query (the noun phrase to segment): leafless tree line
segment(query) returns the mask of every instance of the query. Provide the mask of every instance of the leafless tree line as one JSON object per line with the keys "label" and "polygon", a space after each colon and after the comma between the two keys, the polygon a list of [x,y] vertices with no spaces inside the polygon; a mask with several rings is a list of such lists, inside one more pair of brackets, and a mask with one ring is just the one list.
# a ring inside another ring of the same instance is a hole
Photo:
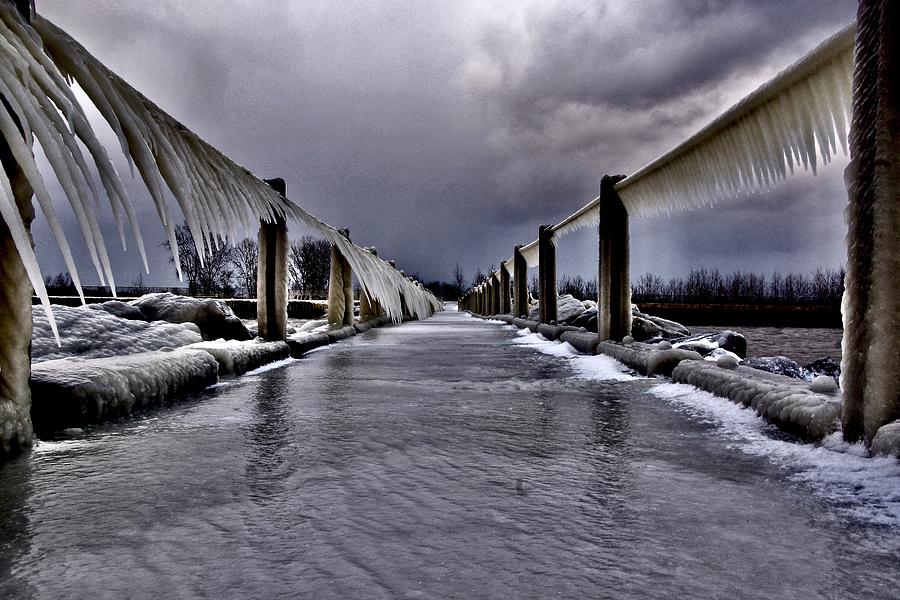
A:
{"label": "leafless tree line", "polygon": [[832,303],[839,302],[843,293],[844,269],[819,269],[810,274],[773,272],[768,278],[763,274],[740,271],[724,274],[715,269],[700,268],[690,271],[686,277],[666,279],[648,272],[641,275],[632,287],[634,301],[701,302],[749,302],[800,303],[811,302]]}

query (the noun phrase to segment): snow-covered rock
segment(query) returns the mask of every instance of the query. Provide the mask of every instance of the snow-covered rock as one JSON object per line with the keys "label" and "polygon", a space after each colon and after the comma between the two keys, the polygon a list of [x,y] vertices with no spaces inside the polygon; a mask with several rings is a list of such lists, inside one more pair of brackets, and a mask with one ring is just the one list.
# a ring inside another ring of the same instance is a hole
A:
{"label": "snow-covered rock", "polygon": [[87,304],[86,307],[96,310],[102,310],[119,318],[144,321],[148,320],[144,314],[136,307],[126,303],[116,300],[112,300],[97,304]]}
{"label": "snow-covered rock", "polygon": [[251,336],[248,330],[224,301],[212,299],[199,299],[166,293],[156,293],[145,295],[129,303],[138,308],[149,321],[167,321],[173,323],[182,323],[191,322],[198,326],[205,340],[214,340],[219,338],[241,340],[250,340]]}
{"label": "snow-covered rock", "polygon": [[120,417],[206,387],[218,380],[218,363],[209,352],[193,349],[176,349],[109,358],[84,359],[75,357],[44,362],[33,366],[31,382],[32,394],[32,417],[36,432],[53,431]]}
{"label": "snow-covered rock", "polygon": [[48,320],[42,308],[33,306],[32,360],[36,363],[73,356],[84,358],[99,358],[134,354],[169,347],[178,347],[202,341],[202,337],[197,326],[192,323],[149,322],[120,318],[106,311],[89,306],[69,307],[53,305],[53,313],[59,328],[61,346],[57,346]]}
{"label": "snow-covered rock", "polygon": [[[598,310],[596,306],[588,308],[578,317],[571,322],[573,326],[585,328],[587,331],[597,333],[597,320]],[[589,301],[585,301],[586,305]]]}
{"label": "snow-covered rock", "polygon": [[892,455],[900,458],[900,420],[895,420],[879,428],[874,437],[871,446],[871,450],[873,454],[882,455]]}

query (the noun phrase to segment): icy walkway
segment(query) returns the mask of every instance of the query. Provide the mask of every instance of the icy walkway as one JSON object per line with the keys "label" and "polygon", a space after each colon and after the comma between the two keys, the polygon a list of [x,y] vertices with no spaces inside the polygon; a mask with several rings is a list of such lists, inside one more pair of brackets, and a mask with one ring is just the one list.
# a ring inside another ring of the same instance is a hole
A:
{"label": "icy walkway", "polygon": [[[521,336],[507,327],[446,312],[424,322],[380,328],[307,354],[303,359],[220,385],[192,401],[124,423],[95,428],[70,440],[40,444],[32,454],[0,467],[0,597],[118,597],[513,598],[884,598],[896,591],[900,529],[891,502],[897,502],[896,460],[869,461],[886,473],[885,497],[824,495],[805,474],[826,472],[828,466],[813,447],[795,445],[809,463],[770,461],[765,452],[779,453],[783,443],[749,411],[666,384],[626,376],[604,357],[573,358],[564,347]],[[846,473],[831,473],[839,489]]]}

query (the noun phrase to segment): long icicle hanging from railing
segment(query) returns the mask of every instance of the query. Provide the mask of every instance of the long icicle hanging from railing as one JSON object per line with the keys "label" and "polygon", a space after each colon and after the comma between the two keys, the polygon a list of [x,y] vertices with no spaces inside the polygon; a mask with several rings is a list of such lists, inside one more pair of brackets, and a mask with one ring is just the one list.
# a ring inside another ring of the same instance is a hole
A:
{"label": "long icicle hanging from railing", "polygon": [[808,169],[816,173],[819,156],[823,164],[829,163],[840,147],[846,156],[851,100],[855,24],[851,24],[742,100],[692,137],[618,183],[616,188],[630,215],[651,216],[676,210],[708,206],[752,190],[770,187],[797,169]]}
{"label": "long icicle hanging from railing", "polygon": [[[108,69],[65,32],[38,15],[30,27],[10,4],[0,2],[0,90],[22,128],[21,134],[10,114],[0,110],[0,129],[32,187],[82,299],[80,278],[70,249],[31,150],[35,138],[40,143],[78,221],[102,285],[108,283],[115,295],[113,274],[94,210],[99,194],[78,141],[87,148],[108,197],[124,247],[125,239],[122,211],[130,224],[146,268],[147,264],[140,228],[115,168],[93,132],[68,83],[76,81],[114,131],[133,172],[135,165],[149,191],[168,236],[181,277],[174,232],[175,222],[167,203],[164,188],[170,189],[190,229],[201,257],[222,238],[233,241],[257,233],[260,219],[270,221],[280,216],[304,222],[342,250],[368,293],[381,302],[390,318],[402,320],[401,292],[414,316],[423,317],[439,305],[431,293],[408,281],[386,263],[346,240],[339,232],[275,192],[271,187],[197,136]],[[16,210],[8,178],[0,175],[0,214],[10,229],[30,279],[56,331],[40,269],[25,228]]]}
{"label": "long icicle hanging from railing", "polygon": [[[696,134],[620,182],[616,188],[631,216],[646,217],[679,210],[713,205],[722,200],[739,196],[743,193],[773,185],[798,169],[808,169],[816,174],[819,158],[826,165],[840,149],[846,154],[851,105],[850,100],[855,24],[850,24],[718,117]],[[579,229],[596,226],[599,221],[598,197],[553,227],[557,238]]]}

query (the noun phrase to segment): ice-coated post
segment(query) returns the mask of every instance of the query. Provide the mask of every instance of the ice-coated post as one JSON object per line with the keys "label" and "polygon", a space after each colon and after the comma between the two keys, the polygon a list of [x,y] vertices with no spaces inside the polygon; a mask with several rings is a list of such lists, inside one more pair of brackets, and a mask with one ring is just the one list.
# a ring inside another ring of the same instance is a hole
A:
{"label": "ice-coated post", "polygon": [[[32,287],[9,230],[4,220],[0,219],[0,403],[0,458],[15,454],[31,445],[33,434],[30,413],[31,407],[30,374],[32,325]],[[15,160],[5,139],[0,135],[0,160],[6,176],[10,182],[16,207],[28,234],[34,217],[32,198],[33,192],[18,164]],[[31,8],[28,2],[16,1],[16,7],[30,23]],[[2,110],[6,110],[18,125],[18,118],[1,95]]]}
{"label": "ice-coated post", "polygon": [[497,304],[497,286],[493,273],[488,276],[487,286],[488,308],[486,314],[490,316],[496,314]]}
{"label": "ice-coated post", "polygon": [[900,325],[900,295],[897,290],[900,267],[900,78],[897,74],[900,67],[900,4],[886,0],[861,0],[858,6],[852,117],[849,140],[851,161],[845,173],[849,203],[845,211],[848,228],[846,243],[848,255],[842,306],[843,326],[841,386],[843,394],[842,430],[845,440],[852,442],[862,440],[870,446],[880,426],[900,418],[900,347],[893,338]]}
{"label": "ice-coated post", "polygon": [[[492,303],[492,309],[491,314],[494,315],[501,314],[502,312],[500,307],[501,303],[501,291],[500,286],[499,271],[494,273],[491,277]],[[502,271],[502,264],[501,269]]]}
{"label": "ice-coated post", "polygon": [[[379,302],[375,299],[370,297],[364,286],[360,291],[360,321],[366,321],[375,319],[381,316],[384,312]],[[377,257],[377,248],[365,248],[368,252]]]}
{"label": "ice-coated post", "polygon": [[499,314],[509,314],[511,309],[510,300],[510,278],[505,266],[501,263],[500,274],[500,301]]}
{"label": "ice-coated post", "polygon": [[528,297],[527,263],[524,257],[521,253],[521,245],[516,245],[514,249],[513,260],[513,284],[514,288],[513,301],[513,316],[523,318],[527,318],[529,310]]}
{"label": "ice-coated post", "polygon": [[539,282],[540,322],[549,323],[557,320],[556,250],[551,226],[542,224],[539,228]]}
{"label": "ice-coated post", "polygon": [[[257,283],[257,315],[259,336],[269,341],[280,341],[285,339],[287,334],[288,270],[288,259],[289,243],[286,221],[283,215],[279,215],[272,221],[261,221],[259,233],[259,261]],[[281,195],[286,197],[286,185],[283,179],[265,180],[269,185]]]}
{"label": "ice-coated post", "polygon": [[[337,244],[332,244],[331,253],[327,318],[329,324],[335,326],[351,325],[353,321],[352,272],[349,263],[340,251]],[[349,230],[343,229],[338,232],[349,240]],[[346,321],[349,312],[349,322]]]}
{"label": "ice-coated post", "polygon": [[604,176],[601,180],[599,208],[598,322],[598,336],[600,340],[620,340],[631,333],[631,290],[629,272],[630,265],[629,250],[629,231],[628,214],[615,188],[615,184],[622,180],[625,176]]}

